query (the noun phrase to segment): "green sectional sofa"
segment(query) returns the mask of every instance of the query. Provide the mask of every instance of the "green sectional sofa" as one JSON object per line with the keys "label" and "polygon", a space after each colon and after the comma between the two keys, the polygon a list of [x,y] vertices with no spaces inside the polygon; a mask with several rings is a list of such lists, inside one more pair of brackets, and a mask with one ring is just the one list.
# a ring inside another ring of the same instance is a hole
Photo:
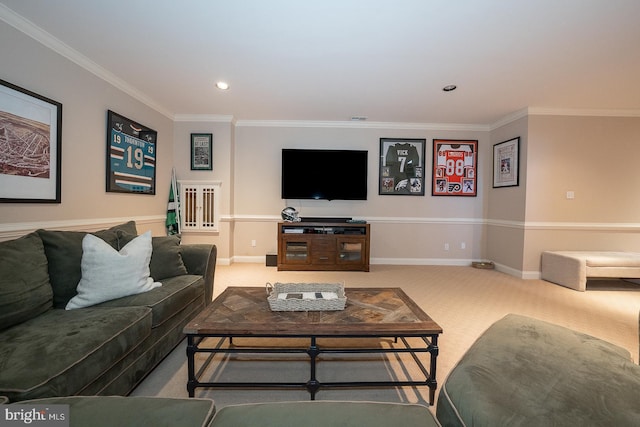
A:
{"label": "green sectional sofa", "polygon": [[[0,393],[12,402],[45,397],[83,395],[127,395],[183,338],[182,327],[211,301],[217,252],[215,245],[181,245],[179,236],[151,237],[149,232],[138,236],[135,222],[129,222],[104,230],[92,232],[38,230],[15,240],[0,242]],[[131,295],[122,272],[128,270],[115,264],[94,267],[89,264],[89,252],[98,257],[104,252],[117,264],[122,259],[133,260],[135,269],[143,258],[147,264],[145,281],[136,281],[144,286]],[[126,295],[114,298],[115,293]],[[92,276],[98,280],[87,281]]]}
{"label": "green sectional sofa", "polygon": [[[144,397],[67,397],[18,402],[5,408],[11,412],[13,408],[30,408],[34,405],[68,405],[69,423],[70,427],[138,427],[142,426],[165,427],[272,427],[329,427],[333,426],[348,427],[383,427],[395,425],[405,427],[439,427],[437,420],[427,407],[420,405],[391,403],[319,401],[284,402],[227,406],[216,412],[214,401],[206,399],[179,399]],[[4,420],[0,413],[0,423]]]}
{"label": "green sectional sofa", "polygon": [[211,427],[252,427],[256,426],[267,427],[328,427],[332,426],[349,427],[384,427],[397,425],[403,427],[440,427],[434,416],[426,406],[415,404],[387,403],[379,402],[329,401],[300,401],[256,404],[233,405],[224,407],[214,415]]}
{"label": "green sectional sofa", "polygon": [[601,339],[533,318],[511,314],[499,320],[480,336],[450,373],[440,389],[436,413],[439,422],[445,427],[473,426],[478,427],[487,426],[640,426],[640,366],[633,363],[629,351]]}
{"label": "green sectional sofa", "polygon": [[[22,410],[27,412],[34,408],[38,409],[49,408],[49,413],[64,413],[65,420],[70,427],[140,427],[144,426],[155,427],[206,427],[210,425],[216,409],[213,400],[206,399],[104,396],[69,396],[71,397],[47,398],[16,402],[12,404],[5,406],[0,414],[0,426],[5,421],[6,413],[18,413]],[[51,405],[66,405],[65,411],[54,412],[60,408]],[[30,425],[42,424],[34,421]],[[19,425],[29,425],[24,422]],[[64,425],[61,421],[58,425]]]}

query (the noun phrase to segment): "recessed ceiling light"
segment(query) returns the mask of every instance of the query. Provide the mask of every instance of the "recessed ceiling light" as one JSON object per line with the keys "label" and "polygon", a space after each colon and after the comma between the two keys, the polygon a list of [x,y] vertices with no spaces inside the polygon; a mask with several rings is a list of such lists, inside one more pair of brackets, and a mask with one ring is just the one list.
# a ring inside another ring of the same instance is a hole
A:
{"label": "recessed ceiling light", "polygon": [[229,88],[229,84],[223,81],[219,81],[216,83],[216,87],[221,90],[226,90]]}
{"label": "recessed ceiling light", "polygon": [[352,116],[351,119],[353,121],[365,121],[369,118],[365,116]]}
{"label": "recessed ceiling light", "polygon": [[443,91],[448,92],[455,90],[458,87],[455,85],[448,85],[442,88]]}

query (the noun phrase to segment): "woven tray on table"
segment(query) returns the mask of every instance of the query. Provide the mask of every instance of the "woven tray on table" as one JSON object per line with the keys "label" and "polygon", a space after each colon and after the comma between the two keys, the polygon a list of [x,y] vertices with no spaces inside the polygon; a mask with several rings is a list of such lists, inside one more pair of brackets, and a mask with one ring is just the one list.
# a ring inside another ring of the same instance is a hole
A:
{"label": "woven tray on table", "polygon": [[344,310],[347,299],[344,292],[344,284],[320,283],[274,283],[276,284],[267,283],[267,300],[272,311],[333,311]]}

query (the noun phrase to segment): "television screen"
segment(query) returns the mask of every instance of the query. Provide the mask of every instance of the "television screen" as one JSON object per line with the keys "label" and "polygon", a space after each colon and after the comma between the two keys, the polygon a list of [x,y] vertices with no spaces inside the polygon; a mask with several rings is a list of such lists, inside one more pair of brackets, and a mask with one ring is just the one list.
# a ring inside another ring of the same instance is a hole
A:
{"label": "television screen", "polygon": [[367,178],[368,152],[360,150],[330,150],[308,149],[282,149],[282,190],[281,195],[283,199],[315,199],[338,200],[367,200]]}

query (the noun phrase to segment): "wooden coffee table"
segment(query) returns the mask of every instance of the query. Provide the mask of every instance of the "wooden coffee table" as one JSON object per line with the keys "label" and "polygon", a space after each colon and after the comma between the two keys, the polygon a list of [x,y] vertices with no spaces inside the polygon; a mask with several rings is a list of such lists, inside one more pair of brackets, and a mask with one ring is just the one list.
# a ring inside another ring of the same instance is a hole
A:
{"label": "wooden coffee table", "polygon": [[[429,387],[429,403],[433,405],[436,387],[436,364],[438,353],[437,340],[443,329],[421,309],[399,288],[346,288],[347,303],[345,309],[340,311],[276,312],[270,310],[265,287],[229,287],[184,328],[187,339],[188,376],[187,389],[192,398],[197,387],[239,388],[306,388],[312,401],[320,388],[423,386]],[[272,353],[306,353],[310,359],[310,373],[308,382],[301,383],[201,382],[196,370],[195,355],[199,353],[210,353],[212,358],[221,353],[245,353],[256,354]],[[323,353],[409,353],[423,375],[419,380],[394,381],[320,382],[316,376],[316,357]],[[323,348],[317,344],[317,338],[392,338],[404,344],[398,348]],[[280,349],[257,347],[236,348],[233,344],[235,338],[309,338],[309,347],[294,349],[289,347]],[[421,356],[428,352],[428,368],[423,362]],[[213,340],[203,340],[208,337],[218,337],[213,346],[207,345]],[[222,348],[222,342],[227,339],[230,345]]]}

